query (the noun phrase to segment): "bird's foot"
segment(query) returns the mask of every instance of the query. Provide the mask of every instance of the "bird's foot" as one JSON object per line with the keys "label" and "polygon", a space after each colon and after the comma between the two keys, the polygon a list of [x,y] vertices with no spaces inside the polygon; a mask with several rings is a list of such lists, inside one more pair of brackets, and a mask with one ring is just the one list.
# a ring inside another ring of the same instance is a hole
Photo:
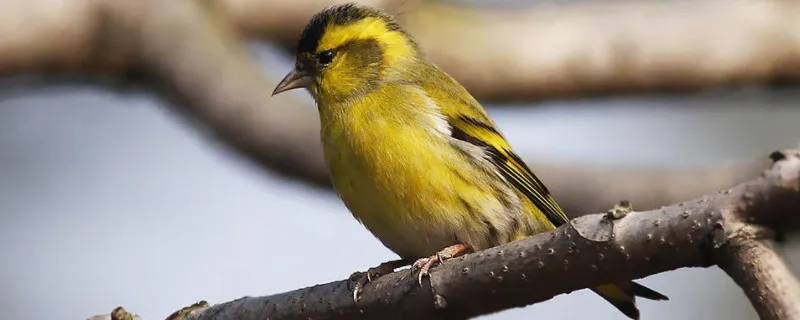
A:
{"label": "bird's foot", "polygon": [[349,279],[355,283],[353,291],[353,298],[355,302],[358,302],[360,298],[360,294],[363,289],[364,285],[383,275],[391,273],[396,269],[402,267],[407,266],[410,262],[400,259],[402,260],[395,260],[382,263],[376,267],[370,268],[365,272],[354,272]]}
{"label": "bird's foot", "polygon": [[412,272],[417,269],[419,270],[418,280],[421,287],[422,281],[424,277],[429,275],[429,270],[434,264],[438,263],[442,263],[446,260],[454,257],[467,250],[469,248],[463,244],[457,244],[445,248],[441,250],[434,255],[427,258],[422,258],[415,261],[412,265]]}

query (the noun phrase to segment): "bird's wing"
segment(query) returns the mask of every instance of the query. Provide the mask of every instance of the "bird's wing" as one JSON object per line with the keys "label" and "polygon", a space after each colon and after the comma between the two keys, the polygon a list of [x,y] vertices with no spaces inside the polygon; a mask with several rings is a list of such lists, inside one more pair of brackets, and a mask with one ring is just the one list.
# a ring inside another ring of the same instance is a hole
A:
{"label": "bird's wing", "polygon": [[434,83],[423,84],[423,88],[437,104],[451,128],[451,136],[456,139],[482,148],[489,161],[510,184],[529,199],[556,227],[567,223],[568,219],[545,186],[528,167],[519,156],[515,154],[503,135],[499,132],[482,107],[461,85],[442,73]]}
{"label": "bird's wing", "polygon": [[544,213],[551,222],[557,227],[568,222],[568,219],[561,208],[555,201],[546,187],[517,155],[513,151],[503,136],[496,130],[492,124],[462,115],[446,118],[451,127],[452,137],[483,148],[491,163],[497,168],[501,175],[521,193],[525,195],[536,207]]}

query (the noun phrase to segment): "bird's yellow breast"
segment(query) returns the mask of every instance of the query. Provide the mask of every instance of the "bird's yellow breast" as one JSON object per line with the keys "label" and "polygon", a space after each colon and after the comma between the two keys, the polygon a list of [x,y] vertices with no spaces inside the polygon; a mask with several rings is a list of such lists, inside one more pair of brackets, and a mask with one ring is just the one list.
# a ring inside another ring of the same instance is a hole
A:
{"label": "bird's yellow breast", "polygon": [[[346,105],[321,105],[323,148],[334,186],[348,208],[368,229],[388,247],[403,257],[412,258],[428,256],[447,246],[460,242],[471,242],[480,246],[489,235],[481,210],[505,210],[492,191],[484,172],[469,164],[464,155],[448,145],[445,123],[438,119],[432,101],[422,93],[399,86],[389,86],[379,91],[365,95]],[[385,100],[382,95],[405,97],[402,101]],[[398,112],[397,108],[410,108],[405,112]]]}

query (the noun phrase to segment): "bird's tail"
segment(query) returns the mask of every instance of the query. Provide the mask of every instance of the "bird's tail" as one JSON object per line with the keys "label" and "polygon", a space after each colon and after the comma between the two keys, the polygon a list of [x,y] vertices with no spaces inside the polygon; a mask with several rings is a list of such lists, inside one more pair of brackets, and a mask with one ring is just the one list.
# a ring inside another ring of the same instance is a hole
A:
{"label": "bird's tail", "polygon": [[667,296],[632,281],[631,282],[612,284],[602,285],[592,289],[594,291],[614,306],[631,319],[639,319],[640,314],[636,304],[635,297],[640,297],[653,300],[668,300]]}

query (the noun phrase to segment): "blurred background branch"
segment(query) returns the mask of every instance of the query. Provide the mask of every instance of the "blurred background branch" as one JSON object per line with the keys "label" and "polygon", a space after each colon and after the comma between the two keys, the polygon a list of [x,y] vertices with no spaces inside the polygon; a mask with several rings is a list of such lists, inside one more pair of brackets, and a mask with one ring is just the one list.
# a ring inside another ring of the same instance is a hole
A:
{"label": "blurred background branch", "polygon": [[[794,1],[711,0],[701,1],[610,1],[525,5],[501,6],[471,6],[449,1],[372,0],[364,2],[399,14],[400,21],[416,38],[432,60],[454,77],[481,101],[526,101],[625,92],[645,92],[677,90],[696,90],[729,84],[762,83],[779,80],[796,80],[800,75],[800,4]],[[238,0],[220,0],[228,7],[237,25],[248,34],[277,41],[291,51],[308,17],[330,3],[322,0],[278,1]]]}
{"label": "blurred background branch", "polygon": [[[800,4],[794,1],[711,0],[701,1],[609,1],[572,4],[516,6],[512,8],[480,7],[441,1],[372,0],[361,2],[399,14],[398,19],[417,39],[430,58],[462,83],[479,99],[485,101],[525,101],[624,92],[647,92],[670,90],[696,90],[723,85],[795,80],[800,76],[800,36]],[[108,64],[124,52],[97,54],[98,46],[112,49],[114,44],[130,40],[102,36],[104,27],[113,25],[114,21],[103,21],[97,14],[104,1],[64,1],[57,4],[41,1],[10,0],[3,3],[5,43],[1,44],[3,63],[0,74],[44,71],[59,67],[70,69],[83,68],[97,59]],[[324,7],[347,1],[303,0],[293,1],[227,0],[208,0],[230,15],[231,22],[247,35],[275,41],[292,51],[299,34],[310,16]],[[58,34],[58,38],[40,36]]]}
{"label": "blurred background branch", "polygon": [[[481,98],[538,99],[626,88],[632,90],[665,88],[670,83],[681,83],[698,88],[737,80],[764,81],[793,75],[796,43],[791,25],[800,20],[797,2],[715,1],[648,3],[613,3],[603,7],[563,6],[488,13],[466,5],[409,2],[401,6],[401,19],[422,44],[426,51]],[[321,155],[316,111],[308,100],[268,96],[276,78],[265,79],[230,25],[237,25],[249,34],[274,39],[289,46],[311,14],[326,4],[322,1],[268,1],[234,0],[118,3],[114,1],[67,1],[55,6],[49,2],[14,0],[4,2],[0,22],[0,43],[0,75],[78,73],[129,78],[137,74],[147,74],[172,105],[236,149],[267,168],[317,185],[328,186],[326,170]],[[556,164],[539,157],[528,162],[552,185],[555,194],[573,214],[600,210],[624,198],[644,209],[679,201],[744,180],[762,168],[752,164],[701,169],[606,169],[590,163]],[[400,2],[374,2],[387,9]],[[646,188],[653,181],[664,181],[658,189]],[[712,38],[723,45],[702,45]],[[652,23],[647,27],[636,27],[636,23]],[[714,27],[699,28],[701,22]],[[774,28],[777,23],[790,26]]]}

